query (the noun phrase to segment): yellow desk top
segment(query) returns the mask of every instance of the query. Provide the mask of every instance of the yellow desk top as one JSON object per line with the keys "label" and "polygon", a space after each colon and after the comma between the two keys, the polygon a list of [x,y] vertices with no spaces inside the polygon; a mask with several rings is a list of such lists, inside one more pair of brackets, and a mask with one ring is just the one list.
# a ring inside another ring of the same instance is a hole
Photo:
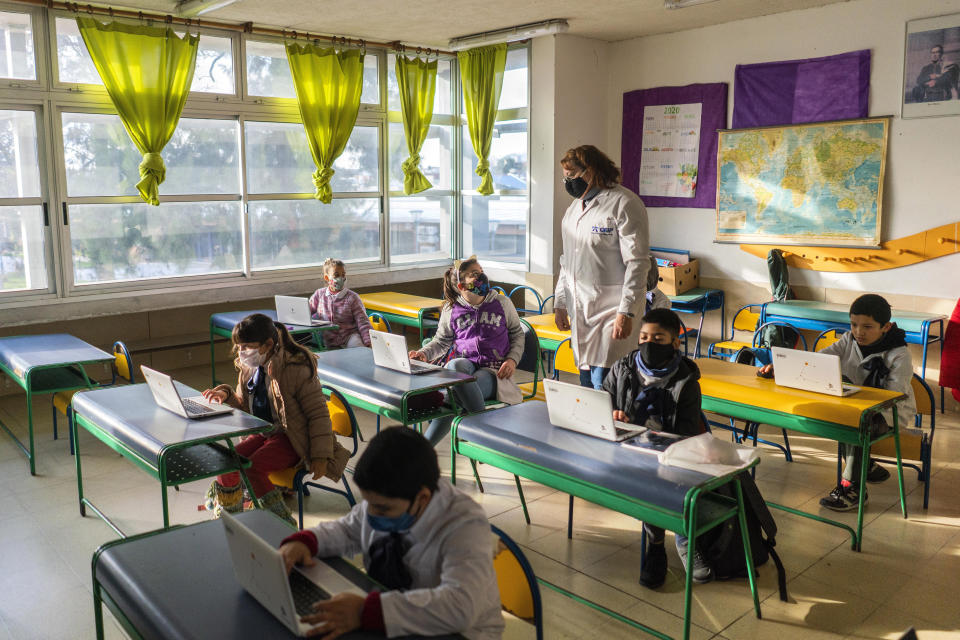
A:
{"label": "yellow desk top", "polygon": [[522,318],[531,325],[540,339],[544,339],[562,341],[572,336],[570,330],[562,331],[557,328],[553,314],[547,314],[528,316]]}
{"label": "yellow desk top", "polygon": [[702,374],[700,385],[703,396],[841,425],[859,428],[863,412],[900,398],[904,395],[893,391],[864,387],[855,394],[845,397],[833,396],[790,388],[776,385],[773,379],[759,378],[756,367],[709,358],[695,360]]}
{"label": "yellow desk top", "polygon": [[414,318],[418,318],[421,310],[428,309],[439,309],[445,302],[441,299],[424,297],[395,292],[372,292],[359,295],[367,311],[380,311]]}

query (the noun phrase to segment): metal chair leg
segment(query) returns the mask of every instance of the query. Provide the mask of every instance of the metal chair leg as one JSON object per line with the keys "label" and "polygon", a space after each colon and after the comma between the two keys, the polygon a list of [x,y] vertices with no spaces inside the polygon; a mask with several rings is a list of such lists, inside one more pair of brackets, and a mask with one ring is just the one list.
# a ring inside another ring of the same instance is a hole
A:
{"label": "metal chair leg", "polygon": [[574,496],[571,494],[569,497],[568,525],[567,538],[572,540],[573,508],[574,510]]}
{"label": "metal chair leg", "polygon": [[478,473],[477,465],[475,460],[471,459],[470,461],[476,483],[480,492],[484,493],[483,486]]}
{"label": "metal chair leg", "polygon": [[529,515],[527,506],[521,484],[519,476],[515,475],[515,480],[525,520],[527,525],[531,523]]}

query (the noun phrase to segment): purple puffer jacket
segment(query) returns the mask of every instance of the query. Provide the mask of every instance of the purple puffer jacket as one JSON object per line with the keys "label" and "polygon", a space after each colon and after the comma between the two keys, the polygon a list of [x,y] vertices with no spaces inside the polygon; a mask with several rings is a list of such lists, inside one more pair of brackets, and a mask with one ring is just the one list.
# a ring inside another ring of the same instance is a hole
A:
{"label": "purple puffer jacket", "polygon": [[510,299],[492,290],[479,305],[473,306],[461,296],[455,305],[443,307],[436,335],[422,350],[428,360],[433,360],[443,355],[452,345],[454,358],[466,358],[480,367],[498,368],[506,358],[511,358],[518,364],[523,354],[524,336],[517,312]]}

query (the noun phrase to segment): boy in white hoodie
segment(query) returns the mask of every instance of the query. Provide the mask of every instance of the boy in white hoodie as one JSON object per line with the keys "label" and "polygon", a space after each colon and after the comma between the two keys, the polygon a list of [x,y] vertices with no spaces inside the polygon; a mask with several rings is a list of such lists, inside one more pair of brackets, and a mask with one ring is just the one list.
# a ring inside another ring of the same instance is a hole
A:
{"label": "boy in white hoodie", "polygon": [[491,531],[484,510],[472,499],[441,479],[436,453],[428,441],[412,429],[396,427],[386,429],[372,439],[357,463],[354,479],[364,499],[347,516],[291,535],[280,544],[289,571],[296,564],[313,565],[315,557],[362,555],[368,575],[385,587],[383,591],[373,591],[365,598],[344,592],[315,605],[316,613],[303,618],[304,622],[317,624],[316,631],[324,637],[335,637],[357,629],[385,631],[387,638],[410,635],[430,636],[459,633],[470,640],[495,640],[501,638],[504,628],[499,593],[492,561]]}

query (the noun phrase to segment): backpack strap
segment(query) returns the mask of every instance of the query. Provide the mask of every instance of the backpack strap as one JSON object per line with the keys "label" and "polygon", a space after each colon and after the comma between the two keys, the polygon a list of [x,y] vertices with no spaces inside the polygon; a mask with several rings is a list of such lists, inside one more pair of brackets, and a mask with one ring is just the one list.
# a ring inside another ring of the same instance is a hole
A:
{"label": "backpack strap", "polygon": [[775,550],[777,526],[773,517],[751,475],[746,472],[741,472],[738,477],[744,498],[745,508],[751,510],[761,527],[762,533],[761,539],[768,553],[777,567],[779,596],[781,601],[788,602],[785,567]]}

